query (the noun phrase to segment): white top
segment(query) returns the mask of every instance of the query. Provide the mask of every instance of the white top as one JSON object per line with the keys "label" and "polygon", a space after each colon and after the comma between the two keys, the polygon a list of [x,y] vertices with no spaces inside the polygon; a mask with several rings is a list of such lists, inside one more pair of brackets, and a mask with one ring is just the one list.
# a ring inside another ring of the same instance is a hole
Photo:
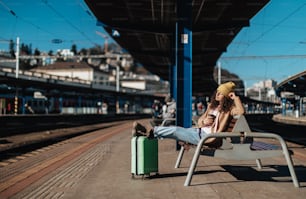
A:
{"label": "white top", "polygon": [[[211,110],[208,114],[216,116],[215,117],[215,119],[213,123],[215,123],[218,119],[219,114],[218,110]],[[208,134],[212,133],[212,127],[211,129],[212,125],[209,126],[201,127],[201,130]]]}

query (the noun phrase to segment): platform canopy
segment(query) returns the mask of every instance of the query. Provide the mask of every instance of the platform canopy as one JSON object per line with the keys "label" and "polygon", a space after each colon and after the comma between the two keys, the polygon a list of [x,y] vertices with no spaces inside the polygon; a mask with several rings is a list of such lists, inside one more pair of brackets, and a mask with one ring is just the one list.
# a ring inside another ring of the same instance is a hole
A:
{"label": "platform canopy", "polygon": [[280,95],[282,91],[283,92],[290,92],[294,94],[295,95],[302,97],[306,97],[306,70],[302,72],[292,76],[283,81],[276,86],[277,94]]}
{"label": "platform canopy", "polygon": [[[135,60],[143,65],[148,71],[159,76],[165,80],[169,80],[169,67],[173,65],[175,59],[173,53],[175,46],[177,14],[177,0],[85,0],[88,6],[96,17],[98,21],[111,36],[115,32],[114,38],[117,43],[131,54]],[[226,52],[227,47],[238,33],[244,27],[249,26],[249,20],[267,4],[268,0],[224,0],[220,1],[212,0],[192,0],[192,7],[192,89],[194,94],[201,93],[210,95],[217,85],[213,77],[213,71],[217,61],[223,52]]]}

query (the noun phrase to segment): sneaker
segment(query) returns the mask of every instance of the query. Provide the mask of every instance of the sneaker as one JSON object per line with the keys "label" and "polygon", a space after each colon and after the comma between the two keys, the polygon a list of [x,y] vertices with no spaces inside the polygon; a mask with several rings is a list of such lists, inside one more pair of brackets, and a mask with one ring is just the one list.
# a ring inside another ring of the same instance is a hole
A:
{"label": "sneaker", "polygon": [[152,128],[147,134],[146,137],[147,135],[148,139],[154,139],[155,138],[154,133]]}
{"label": "sneaker", "polygon": [[133,136],[146,136],[147,130],[144,126],[139,123],[135,121],[133,124],[132,135]]}

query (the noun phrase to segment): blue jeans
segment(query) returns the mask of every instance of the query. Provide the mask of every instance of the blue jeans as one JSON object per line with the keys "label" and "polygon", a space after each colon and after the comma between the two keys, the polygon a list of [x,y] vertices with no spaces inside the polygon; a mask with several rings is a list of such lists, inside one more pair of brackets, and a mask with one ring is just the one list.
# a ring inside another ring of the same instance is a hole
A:
{"label": "blue jeans", "polygon": [[154,127],[153,133],[154,131],[154,136],[158,138],[166,138],[175,139],[179,141],[182,141],[187,142],[191,144],[197,145],[199,141],[202,138],[208,134],[201,130],[201,138],[200,137],[199,132],[199,128],[185,128],[177,126],[170,126],[166,127],[162,126],[156,126],[158,127]]}

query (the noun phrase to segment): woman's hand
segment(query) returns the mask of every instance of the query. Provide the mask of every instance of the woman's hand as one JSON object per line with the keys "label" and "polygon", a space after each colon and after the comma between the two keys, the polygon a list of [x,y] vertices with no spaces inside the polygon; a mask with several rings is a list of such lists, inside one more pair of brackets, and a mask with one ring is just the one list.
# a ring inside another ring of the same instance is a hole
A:
{"label": "woman's hand", "polygon": [[228,94],[229,98],[230,98],[234,100],[234,99],[236,96],[234,92],[231,92]]}
{"label": "woman's hand", "polygon": [[213,118],[208,118],[208,117],[204,119],[203,122],[203,126],[211,126],[213,124],[214,120]]}
{"label": "woman's hand", "polygon": [[208,115],[205,117],[200,117],[198,121],[198,126],[201,127],[209,126],[213,125],[215,117],[214,115]]}
{"label": "woman's hand", "polygon": [[232,108],[231,113],[233,115],[241,115],[245,113],[243,104],[242,103],[238,95],[237,97],[236,94],[234,92],[230,92],[228,96],[234,101],[234,108]]}

